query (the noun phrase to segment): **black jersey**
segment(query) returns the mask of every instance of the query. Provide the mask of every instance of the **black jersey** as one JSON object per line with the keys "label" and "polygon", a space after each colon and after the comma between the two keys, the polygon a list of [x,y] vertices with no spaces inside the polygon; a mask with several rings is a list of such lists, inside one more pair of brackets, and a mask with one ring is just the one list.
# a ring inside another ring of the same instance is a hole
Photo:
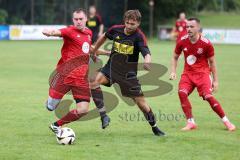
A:
{"label": "black jersey", "polygon": [[126,76],[126,73],[137,73],[137,68],[139,56],[140,51],[144,58],[146,54],[150,54],[150,52],[146,42],[146,38],[143,32],[139,29],[137,29],[134,33],[130,35],[126,35],[124,32],[124,25],[116,25],[112,27],[105,33],[105,35],[108,39],[113,40],[113,44],[111,53],[110,58],[108,62],[108,65],[110,65],[112,71],[121,74],[123,74],[123,76]]}
{"label": "black jersey", "polygon": [[97,15],[91,18],[89,17],[87,22],[87,26],[91,31],[92,29],[92,39],[93,43],[97,40],[99,31],[99,27],[102,23],[103,25],[102,20],[100,15]]}

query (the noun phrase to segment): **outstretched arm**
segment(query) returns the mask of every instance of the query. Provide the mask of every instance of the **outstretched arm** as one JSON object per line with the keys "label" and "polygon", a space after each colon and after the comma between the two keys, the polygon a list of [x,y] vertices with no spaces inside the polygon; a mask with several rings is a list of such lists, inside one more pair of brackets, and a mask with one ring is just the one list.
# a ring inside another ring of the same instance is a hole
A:
{"label": "outstretched arm", "polygon": [[60,30],[56,29],[44,29],[42,32],[44,35],[48,37],[51,36],[61,37],[61,33]]}
{"label": "outstretched arm", "polygon": [[104,33],[103,35],[101,35],[99,39],[97,41],[92,51],[94,55],[95,54],[96,56],[97,53],[96,52],[106,40],[107,38]]}
{"label": "outstretched arm", "polygon": [[214,92],[215,91],[216,92],[218,88],[218,79],[216,65],[216,61],[214,56],[213,56],[208,59],[210,67],[210,68],[213,78],[212,87]]}
{"label": "outstretched arm", "polygon": [[98,36],[99,38],[103,33],[104,29],[104,25],[102,23],[99,27],[99,31]]}
{"label": "outstretched arm", "polygon": [[[95,53],[97,54],[95,55],[105,55],[109,56],[111,53],[111,51],[102,49],[98,49]],[[90,49],[91,52],[94,53],[93,51],[95,47],[93,44]]]}
{"label": "outstretched arm", "polygon": [[177,64],[179,56],[178,54],[174,53],[171,60],[171,67],[170,78],[168,79],[173,80],[175,80],[177,78],[176,73]]}

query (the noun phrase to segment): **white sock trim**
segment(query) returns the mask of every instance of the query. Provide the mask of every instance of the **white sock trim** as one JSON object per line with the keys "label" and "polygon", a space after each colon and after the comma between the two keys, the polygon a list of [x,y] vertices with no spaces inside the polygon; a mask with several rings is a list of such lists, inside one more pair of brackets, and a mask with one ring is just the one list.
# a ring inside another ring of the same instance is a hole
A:
{"label": "white sock trim", "polygon": [[229,120],[225,115],[222,119],[223,123],[224,122],[230,121]]}
{"label": "white sock trim", "polygon": [[187,122],[190,122],[195,124],[194,118],[191,118],[187,119]]}

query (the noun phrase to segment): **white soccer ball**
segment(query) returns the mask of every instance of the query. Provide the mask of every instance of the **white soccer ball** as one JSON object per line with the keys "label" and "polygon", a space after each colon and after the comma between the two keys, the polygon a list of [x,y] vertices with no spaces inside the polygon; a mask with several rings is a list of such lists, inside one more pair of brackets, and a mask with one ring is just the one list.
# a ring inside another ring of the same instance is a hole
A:
{"label": "white soccer ball", "polygon": [[65,127],[63,128],[62,128],[60,133],[56,135],[57,142],[60,144],[65,145],[69,145],[73,144],[73,143],[75,140],[75,135],[74,131],[70,128]]}

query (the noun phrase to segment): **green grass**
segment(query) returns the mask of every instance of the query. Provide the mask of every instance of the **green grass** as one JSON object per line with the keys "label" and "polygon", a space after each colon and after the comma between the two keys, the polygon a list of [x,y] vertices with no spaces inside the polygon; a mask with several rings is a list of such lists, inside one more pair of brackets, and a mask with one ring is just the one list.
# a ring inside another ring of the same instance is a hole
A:
{"label": "green grass", "polygon": [[[55,137],[48,129],[48,125],[56,119],[53,113],[48,112],[44,107],[44,103],[48,95],[48,79],[49,75],[54,68],[58,58],[61,45],[61,41],[0,41],[0,84],[1,88],[0,93],[0,122],[1,126],[0,131],[0,160],[33,159],[47,160],[58,159],[56,160],[65,159],[89,159],[94,160],[109,159],[120,160],[124,159],[135,160],[155,159],[158,160],[211,160],[215,159],[220,160],[238,160],[240,156],[240,130],[233,133],[226,131],[222,123],[206,103],[195,93],[190,96],[196,121],[200,128],[194,132],[182,133],[179,129],[185,125],[185,121],[183,117],[177,94],[177,81],[168,82],[168,74],[163,75],[160,79],[170,83],[175,87],[172,91],[162,96],[147,98],[155,113],[161,113],[169,116],[174,115],[181,115],[179,121],[173,120],[167,120],[159,116],[157,117],[159,126],[167,133],[167,137],[157,137],[153,136],[149,127],[145,121],[135,119],[131,121],[122,118],[121,116],[127,114],[137,115],[138,111],[135,107],[129,106],[119,98],[119,106],[109,114],[111,118],[111,125],[105,130],[100,129],[100,118],[89,121],[72,123],[68,125],[75,131],[77,138],[74,145],[70,146],[62,146],[57,144]],[[239,107],[240,93],[239,95],[240,86],[238,83],[239,73],[240,45],[215,45],[218,68],[220,85],[219,92],[215,94],[216,98],[220,101],[230,119],[239,127],[239,118],[240,112]],[[162,64],[168,67],[170,58],[175,44],[171,42],[165,42],[151,41],[150,46],[154,62]],[[104,90],[115,94],[113,89],[103,87]],[[181,61],[178,70],[178,78],[183,66]]]}
{"label": "green grass", "polygon": [[231,13],[225,12],[221,13],[207,12],[203,12],[196,15],[199,17],[204,28],[206,27],[215,28],[235,28],[239,29],[240,27],[240,18],[239,13]]}
{"label": "green grass", "polygon": [[[218,12],[208,12],[204,11],[206,12],[201,12],[197,14],[193,15],[187,15],[187,18],[192,17],[197,17],[200,19],[202,27],[205,28],[220,28],[235,29],[239,29],[240,27],[240,18],[239,13],[231,12],[222,12],[224,13]],[[171,19],[163,24],[161,23],[163,22],[159,22],[160,25],[172,26],[175,24],[176,18],[172,19]]]}

